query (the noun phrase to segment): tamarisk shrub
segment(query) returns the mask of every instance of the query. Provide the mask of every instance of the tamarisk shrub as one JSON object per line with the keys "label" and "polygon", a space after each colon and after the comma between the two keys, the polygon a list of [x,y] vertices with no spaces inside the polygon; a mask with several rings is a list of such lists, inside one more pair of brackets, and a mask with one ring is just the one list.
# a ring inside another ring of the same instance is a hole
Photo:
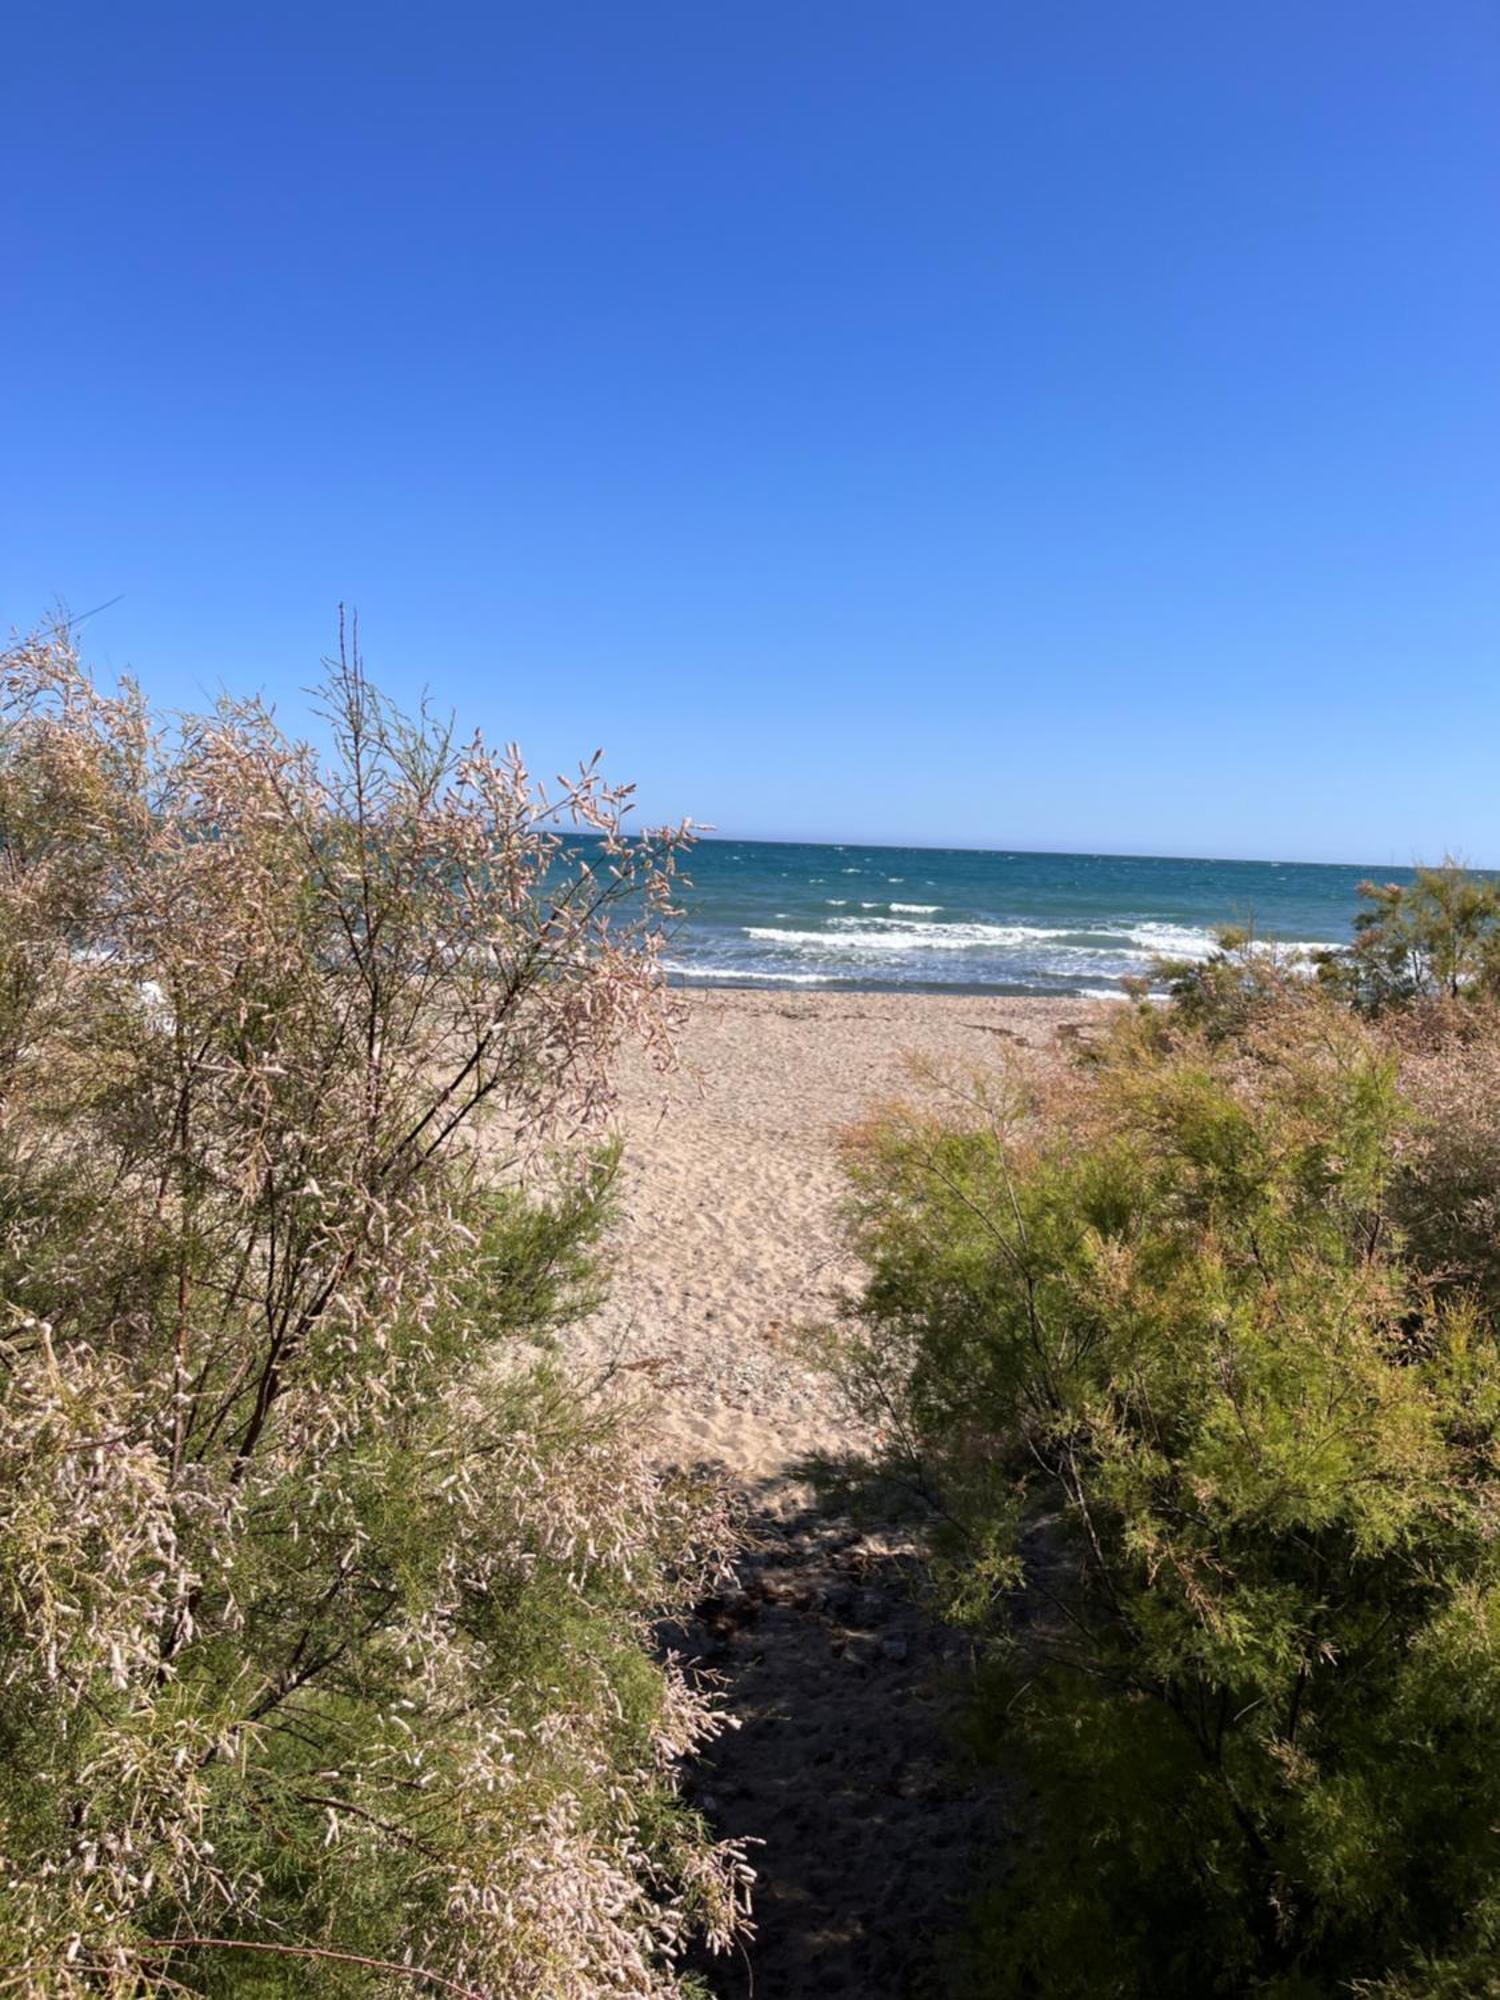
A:
{"label": "tamarisk shrub", "polygon": [[1352,944],[1344,950],[1325,954],[1321,973],[1363,1010],[1375,1015],[1419,1001],[1470,996],[1492,1000],[1500,989],[1500,886],[1493,877],[1474,873],[1450,858],[1438,866],[1417,867],[1409,884],[1362,882]]}
{"label": "tamarisk shrub", "polygon": [[715,1496],[652,1471],[625,1423],[580,1402],[534,1346],[590,1299],[611,1163],[592,1140],[619,1038],[636,1033],[665,1059],[673,1020],[656,961],[685,829],[628,838],[629,797],[590,765],[549,798],[519,760],[392,709],[343,650],[322,692],[332,758],[286,738],[263,706],[233,702],[167,727],[131,685],[103,692],[56,632],[13,647],[0,668],[0,1988],[41,1995],[458,1994],[574,2000],[677,1992],[672,1965],[693,1937],[723,1947],[743,1922],[747,1869],[676,1800],[673,1766],[715,1723],[674,1666],[652,1660],[647,1621],[720,1564],[728,1530]]}
{"label": "tamarisk shrub", "polygon": [[[1248,983],[1226,960],[1221,993],[1199,981],[1186,1005],[1128,1009],[1080,1066],[1037,1101],[1006,1085],[977,1088],[965,1110],[894,1110],[850,1139],[855,1234],[870,1274],[840,1333],[848,1377],[937,1500],[945,1524],[934,1572],[951,1610],[975,1628],[983,1658],[976,1726],[1030,1777],[1017,1851],[996,1868],[960,1991],[1011,1996],[1453,1996],[1500,1991],[1500,1375],[1491,1255],[1477,1255],[1476,1185],[1495,1156],[1471,1135],[1437,1149],[1400,1080],[1402,1054],[1381,1029],[1309,981]],[[1425,1104],[1438,1106],[1455,1073],[1427,1060]],[[1415,1255],[1401,1216],[1420,1218],[1424,1254]],[[1450,1192],[1470,1206],[1444,1229]]]}

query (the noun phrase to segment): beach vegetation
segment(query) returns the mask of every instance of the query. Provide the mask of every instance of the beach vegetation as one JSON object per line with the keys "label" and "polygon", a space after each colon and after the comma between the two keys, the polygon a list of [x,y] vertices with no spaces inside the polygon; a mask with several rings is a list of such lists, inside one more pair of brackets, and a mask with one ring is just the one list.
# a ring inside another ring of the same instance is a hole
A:
{"label": "beach vegetation", "polygon": [[677,1764],[717,1723],[677,1666],[654,1656],[651,1621],[719,1575],[731,1535],[721,1495],[656,1469],[633,1423],[569,1387],[547,1352],[554,1332],[595,1300],[613,1164],[597,1137],[617,1045],[632,1034],[665,1061],[674,1019],[655,961],[684,833],[629,834],[629,796],[591,765],[547,795],[518,758],[383,701],[350,646],[332,665],[320,696],[324,749],[290,739],[261,704],[224,701],[202,716],[164,720],[133,686],[100,687],[54,630],[0,660],[0,1990],[43,1996],[535,1996],[535,2000],[674,1994],[688,1943],[727,1944],[743,1923],[747,1869],[678,1798]]}
{"label": "beach vegetation", "polygon": [[1126,1008],[1056,1080],[985,1078],[938,1110],[895,1106],[849,1137],[852,1229],[868,1273],[834,1341],[846,1382],[934,1512],[933,1588],[977,1642],[974,1738],[1023,1779],[1016,1847],[994,1861],[957,1990],[994,1996],[1375,1996],[1413,2000],[1500,1990],[1500,1293],[1494,1246],[1500,1183],[1500,1034],[1484,1002],[1488,898],[1436,871],[1409,896],[1378,898],[1362,937],[1370,963],[1395,968],[1394,937],[1414,938],[1401,979],[1371,1015],[1366,988],[1286,976],[1234,939],[1160,1004]]}
{"label": "beach vegetation", "polygon": [[1193,1027],[1215,1042],[1238,1037],[1273,1011],[1295,1005],[1306,984],[1309,966],[1303,954],[1264,943],[1248,928],[1227,925],[1215,931],[1212,949],[1195,958],[1158,957],[1149,977],[1125,981],[1128,996],[1139,1003],[1158,993],[1170,1001],[1175,1022]]}
{"label": "beach vegetation", "polygon": [[1342,989],[1354,1004],[1373,1014],[1425,1000],[1494,997],[1500,992],[1500,882],[1449,859],[1437,866],[1417,867],[1409,883],[1366,881],[1358,889],[1361,906],[1354,918],[1352,946],[1322,955],[1323,976]]}

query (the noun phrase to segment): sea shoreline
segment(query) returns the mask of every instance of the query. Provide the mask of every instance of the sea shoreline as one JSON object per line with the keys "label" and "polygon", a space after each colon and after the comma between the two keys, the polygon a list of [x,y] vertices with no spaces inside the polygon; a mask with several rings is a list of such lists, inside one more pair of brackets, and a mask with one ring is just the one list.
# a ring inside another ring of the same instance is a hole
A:
{"label": "sea shoreline", "polygon": [[704,973],[684,974],[670,972],[666,982],[672,990],[687,993],[740,993],[850,996],[870,994],[920,998],[981,998],[1083,1005],[1107,1004],[1128,998],[1123,986],[1111,991],[1104,984],[1061,992],[1026,984],[986,980],[967,982],[929,982],[869,979],[846,980],[821,974],[775,977]]}

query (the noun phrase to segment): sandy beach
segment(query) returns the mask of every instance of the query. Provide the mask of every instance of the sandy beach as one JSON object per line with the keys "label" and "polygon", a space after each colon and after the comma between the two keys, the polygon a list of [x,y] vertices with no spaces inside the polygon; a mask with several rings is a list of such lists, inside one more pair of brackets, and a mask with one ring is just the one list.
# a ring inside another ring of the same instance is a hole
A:
{"label": "sandy beach", "polygon": [[688,1789],[720,1834],[752,1843],[757,1933],[745,1952],[697,1967],[718,2000],[802,2000],[900,1994],[924,1980],[1009,1818],[1004,1779],[955,1759],[953,1728],[966,1641],[930,1617],[916,1587],[920,1521],[840,1514],[795,1472],[799,1459],[863,1442],[846,1433],[832,1384],[800,1362],[792,1329],[826,1314],[837,1289],[858,1275],[840,1240],[838,1132],[880,1100],[917,1092],[911,1059],[969,1070],[1012,1057],[1044,1061],[1101,1015],[1101,1003],[927,993],[789,993],[731,989],[690,993],[679,1069],[664,1079],[638,1060],[624,1066],[618,1124],[625,1147],[620,1213],[609,1252],[613,1294],[602,1313],[566,1337],[570,1365],[646,1402],[650,1433],[664,1463],[715,1465],[742,1495],[748,1541],[733,1584],[663,1640],[705,1672],[736,1722],[688,1772]]}
{"label": "sandy beach", "polygon": [[799,1455],[839,1443],[839,1421],[826,1383],[799,1363],[788,1336],[795,1326],[826,1311],[829,1299],[853,1274],[840,1238],[837,1134],[876,1102],[912,1091],[911,1058],[967,1067],[995,1062],[1003,1051],[1047,1052],[1060,1030],[1097,1018],[1099,1006],[1086,1001],[922,993],[813,993],[708,988],[689,993],[679,1069],[663,1078],[638,1059],[624,1063],[618,1123],[625,1147],[620,1219],[611,1249],[612,1293],[605,1311],[568,1337],[569,1359],[585,1375],[613,1369],[617,1382],[648,1393],[658,1412],[656,1432],[665,1459],[715,1462],[740,1481],[763,1482]]}

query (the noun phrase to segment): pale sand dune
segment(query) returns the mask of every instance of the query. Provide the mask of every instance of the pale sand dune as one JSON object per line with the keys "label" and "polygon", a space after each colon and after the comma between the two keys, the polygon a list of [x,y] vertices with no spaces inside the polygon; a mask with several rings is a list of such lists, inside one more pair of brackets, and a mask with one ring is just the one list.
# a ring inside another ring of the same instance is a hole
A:
{"label": "pale sand dune", "polygon": [[1100,1010],[1089,1002],[922,994],[801,993],[721,990],[692,993],[678,1072],[666,1078],[627,1058],[618,1121],[625,1144],[622,1214],[611,1249],[612,1296],[603,1313],[567,1337],[566,1357],[584,1375],[615,1367],[617,1381],[648,1394],[658,1413],[657,1438],[666,1459],[715,1461],[743,1482],[761,1482],[807,1451],[838,1446],[840,1425],[827,1384],[801,1366],[787,1338],[788,1328],[825,1312],[831,1292],[852,1274],[839,1239],[836,1134],[877,1100],[913,1089],[905,1065],[912,1056],[968,1065],[994,1063],[1007,1048],[1046,1049],[1062,1024],[1085,1023]]}

